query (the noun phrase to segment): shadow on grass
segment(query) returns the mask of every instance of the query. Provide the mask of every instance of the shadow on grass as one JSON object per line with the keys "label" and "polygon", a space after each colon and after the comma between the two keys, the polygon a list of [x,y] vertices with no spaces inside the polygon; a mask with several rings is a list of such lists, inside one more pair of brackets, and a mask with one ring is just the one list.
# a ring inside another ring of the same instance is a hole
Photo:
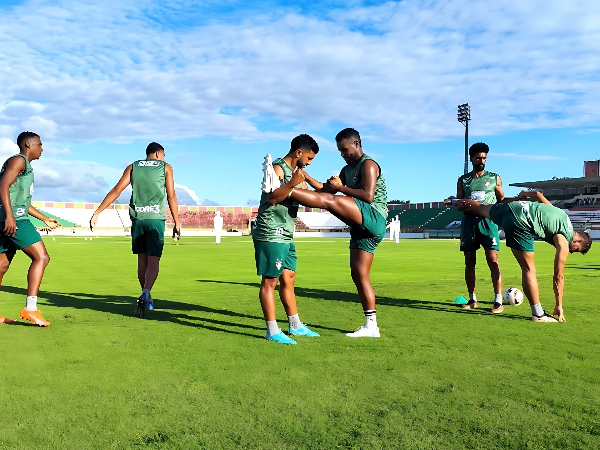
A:
{"label": "shadow on grass", "polygon": [[575,265],[568,265],[564,266],[568,269],[590,270],[600,270],[600,265],[598,264]]}
{"label": "shadow on grass", "polygon": [[[527,317],[507,314],[492,314],[491,311],[482,308],[471,310],[464,310],[450,302],[445,302],[400,298],[394,298],[383,296],[377,296],[377,304],[380,305],[401,307],[451,313],[466,314],[492,315],[496,317],[515,320],[531,320]],[[295,291],[296,295],[302,297],[323,300],[355,303],[359,303],[358,294],[341,291],[312,288],[305,288],[296,286]],[[223,284],[252,287],[258,290],[260,287],[260,283],[242,282],[214,280],[205,280],[199,279],[198,282],[203,283],[208,283]]]}
{"label": "shadow on grass", "polygon": [[[194,311],[202,313],[216,314],[228,317],[258,320],[263,323],[263,317],[249,315],[223,309],[217,309],[204,306],[166,300],[156,300],[160,305],[160,309],[146,313],[145,319],[171,322],[181,325],[234,334],[263,339],[264,326],[257,326],[210,318],[190,315],[184,311]],[[85,293],[65,293],[42,291],[40,290],[38,296],[46,300],[51,306],[66,307],[78,309],[86,309],[131,317],[135,307],[133,297],[106,295],[100,295]],[[11,293],[26,296],[28,291],[22,288],[10,286],[2,286],[2,290]],[[232,330],[224,327],[235,327],[250,330],[257,330],[262,334],[252,334],[247,332]],[[9,325],[28,325],[18,321]]]}

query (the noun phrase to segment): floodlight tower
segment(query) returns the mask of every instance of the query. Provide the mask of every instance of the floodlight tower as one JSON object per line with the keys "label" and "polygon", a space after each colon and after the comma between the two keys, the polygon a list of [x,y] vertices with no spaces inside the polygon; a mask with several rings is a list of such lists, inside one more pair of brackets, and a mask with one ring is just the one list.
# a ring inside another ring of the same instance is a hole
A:
{"label": "floodlight tower", "polygon": [[468,173],[468,159],[469,161],[468,152],[468,123],[471,119],[470,114],[470,107],[468,103],[458,106],[458,112],[457,117],[458,121],[462,123],[465,127],[465,153],[464,174]]}

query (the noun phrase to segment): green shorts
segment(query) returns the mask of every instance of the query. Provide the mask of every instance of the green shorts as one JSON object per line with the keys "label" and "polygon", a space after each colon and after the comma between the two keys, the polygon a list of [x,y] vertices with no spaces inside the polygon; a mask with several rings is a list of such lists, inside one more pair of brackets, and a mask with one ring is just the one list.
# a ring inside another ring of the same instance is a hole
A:
{"label": "green shorts", "polygon": [[490,210],[489,214],[492,221],[504,229],[507,246],[515,250],[522,252],[533,252],[535,236],[532,230],[523,226],[522,224],[518,222],[508,204],[495,204]]}
{"label": "green shorts", "polygon": [[386,227],[386,219],[368,203],[358,199],[354,198],[356,204],[362,215],[363,221],[361,225],[350,227],[350,249],[359,249],[370,253],[374,253],[376,248],[383,239],[385,235]]}
{"label": "green shorts", "polygon": [[254,240],[255,256],[257,275],[275,278],[280,277],[284,269],[286,269],[296,272],[296,264],[297,260],[295,246],[294,242],[288,243],[279,243]]}
{"label": "green shorts", "polygon": [[0,222],[0,253],[4,253],[10,250],[10,249],[21,250],[42,240],[41,236],[29,219],[21,219],[16,221],[17,229],[15,235],[11,237],[3,235],[3,231],[5,226],[5,222]]}
{"label": "green shorts", "polygon": [[144,219],[142,220],[132,219],[131,235],[132,237],[132,252],[135,254],[141,254],[145,253],[149,256],[156,256],[161,257],[163,251],[164,243],[165,221],[156,219]]}
{"label": "green shorts", "polygon": [[467,252],[478,250],[482,246],[487,249],[496,250],[500,250],[500,242],[498,226],[491,220],[481,216],[469,214],[465,214],[461,224],[460,251]]}

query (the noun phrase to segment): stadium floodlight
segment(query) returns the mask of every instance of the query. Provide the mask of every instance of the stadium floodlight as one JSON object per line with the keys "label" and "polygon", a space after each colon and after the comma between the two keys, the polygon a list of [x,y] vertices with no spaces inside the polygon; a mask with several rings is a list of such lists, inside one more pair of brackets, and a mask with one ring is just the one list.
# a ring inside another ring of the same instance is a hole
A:
{"label": "stadium floodlight", "polygon": [[469,159],[468,150],[468,123],[471,119],[470,112],[470,105],[467,103],[460,105],[458,105],[458,109],[457,120],[465,126],[465,153],[464,174],[468,173],[468,163]]}

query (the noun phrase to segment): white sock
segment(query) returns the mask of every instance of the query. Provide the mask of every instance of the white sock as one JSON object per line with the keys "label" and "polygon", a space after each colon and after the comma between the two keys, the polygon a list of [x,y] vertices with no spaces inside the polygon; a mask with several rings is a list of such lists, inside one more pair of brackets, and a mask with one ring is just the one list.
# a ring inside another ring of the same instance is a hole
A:
{"label": "white sock", "polygon": [[503,300],[502,294],[495,294],[494,304],[495,303],[497,303],[502,304],[502,300]]}
{"label": "white sock", "polygon": [[476,302],[477,302],[476,295],[477,294],[470,294],[469,297],[471,301]]}
{"label": "white sock", "polygon": [[147,300],[151,297],[150,292],[151,291],[147,289],[143,289],[142,294],[144,296],[145,300]]}
{"label": "white sock", "polygon": [[366,310],[364,311],[365,317],[365,327],[370,329],[377,328],[376,311],[374,310]]}
{"label": "white sock", "polygon": [[302,323],[299,318],[299,316],[300,315],[296,314],[292,316],[288,316],[289,326],[290,328],[297,329],[301,328],[303,324]]}
{"label": "white sock", "polygon": [[37,296],[27,296],[26,301],[26,305],[25,309],[28,311],[36,311],[37,309]]}
{"label": "white sock", "polygon": [[279,328],[277,324],[276,320],[272,321],[266,321],[267,328],[267,332],[269,335],[273,335],[278,333],[279,332]]}

